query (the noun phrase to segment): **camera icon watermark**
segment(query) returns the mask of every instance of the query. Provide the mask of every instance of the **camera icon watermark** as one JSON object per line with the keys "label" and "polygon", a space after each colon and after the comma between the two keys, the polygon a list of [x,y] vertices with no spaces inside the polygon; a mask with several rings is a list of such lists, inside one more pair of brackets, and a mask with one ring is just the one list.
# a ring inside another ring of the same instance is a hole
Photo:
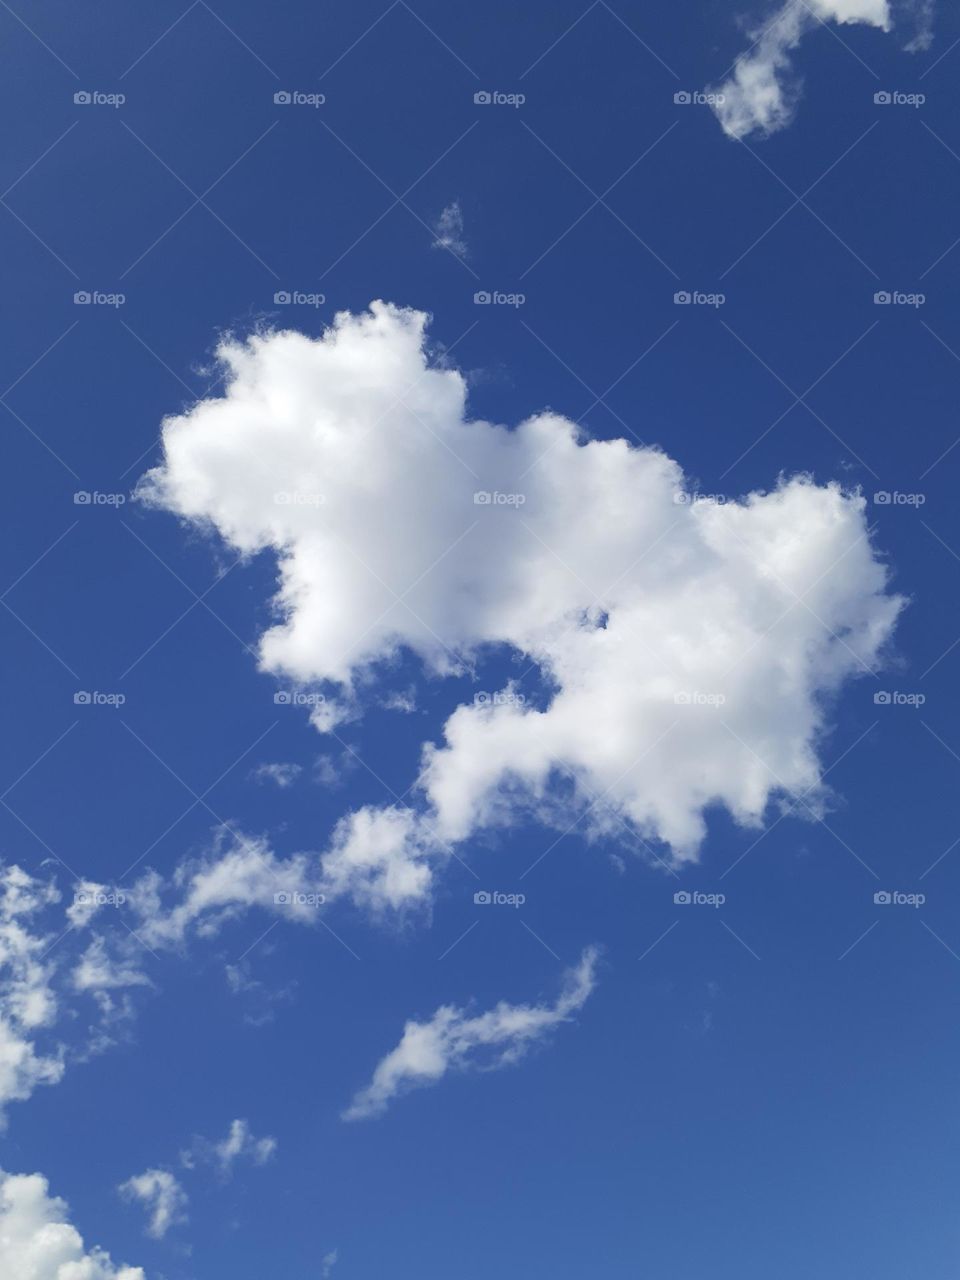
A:
{"label": "camera icon watermark", "polygon": [[326,301],[325,294],[318,292],[311,292],[296,290],[277,290],[272,297],[275,305],[288,305],[320,307],[324,305]]}
{"label": "camera icon watermark", "polygon": [[308,106],[316,109],[326,103],[326,96],[322,93],[294,90],[292,91],[276,91],[273,95],[273,101],[275,105],[287,105]]}
{"label": "camera icon watermark", "polygon": [[73,95],[73,101],[75,105],[88,105],[109,106],[117,109],[126,102],[126,96],[122,93],[107,93],[99,91],[76,91]]}
{"label": "camera icon watermark", "polygon": [[304,707],[316,707],[325,704],[325,695],[318,692],[306,692],[295,690],[277,690],[272,697],[275,705],[284,705]]}
{"label": "camera icon watermark", "polygon": [[73,294],[73,305],[92,305],[107,306],[118,308],[124,305],[126,301],[126,295],[120,292],[112,292],[80,290]]}
{"label": "camera icon watermark", "polygon": [[725,304],[727,295],[717,292],[707,292],[696,290],[679,290],[674,293],[673,300],[675,305],[707,306],[717,309]]}
{"label": "camera icon watermark", "polygon": [[873,94],[873,101],[875,105],[892,106],[908,106],[916,109],[924,105],[927,99],[924,93],[906,93],[899,91],[878,91]]}
{"label": "camera icon watermark", "polygon": [[516,309],[524,305],[526,301],[526,295],[518,292],[506,292],[498,290],[479,290],[474,293],[473,300],[475,305],[509,306]]}
{"label": "camera icon watermark", "polygon": [[118,693],[82,690],[73,692],[73,704],[79,706],[107,706],[115,708],[122,707],[126,702],[126,694]]}
{"label": "camera icon watermark", "polygon": [[85,491],[75,491],[73,495],[73,504],[79,506],[95,506],[122,507],[127,501],[127,495],[119,492]]}
{"label": "camera icon watermark", "polygon": [[474,694],[474,706],[514,706],[521,707],[526,704],[526,695],[508,690],[494,692],[480,691]]}
{"label": "camera icon watermark", "polygon": [[290,907],[318,907],[324,905],[326,901],[325,895],[320,892],[293,890],[274,892],[273,901],[275,906]]}
{"label": "camera icon watermark", "polygon": [[875,905],[907,906],[917,909],[926,903],[926,895],[922,893],[906,893],[899,891],[878,891],[873,894],[873,901]]}
{"label": "camera icon watermark", "polygon": [[723,505],[729,500],[725,494],[707,494],[699,491],[687,492],[679,489],[673,495],[672,500],[675,505],[709,505],[716,506]]}
{"label": "camera icon watermark", "polygon": [[526,896],[521,893],[506,893],[499,891],[478,891],[473,894],[473,901],[475,905],[509,906],[517,909],[526,902]]}
{"label": "camera icon watermark", "polygon": [[688,890],[682,888],[673,895],[673,902],[678,906],[711,906],[715,910],[724,904],[727,900],[727,893],[702,893],[698,890]]}
{"label": "camera icon watermark", "polygon": [[922,693],[880,690],[875,692],[873,696],[874,705],[881,706],[908,706],[916,709],[924,705],[926,701],[926,695]]}
{"label": "camera icon watermark", "polygon": [[74,904],[78,906],[85,906],[97,908],[108,906],[119,907],[124,905],[127,900],[126,895],[121,891],[105,891],[99,890],[77,890],[74,895]]}
{"label": "camera icon watermark", "polygon": [[699,91],[678,91],[673,93],[673,101],[675,105],[690,105],[707,106],[713,108],[723,105],[726,99],[723,93],[714,93]]}
{"label": "camera icon watermark", "polygon": [[506,93],[498,91],[484,91],[476,91],[473,95],[473,101],[475,105],[503,105],[518,108],[526,102],[526,96],[522,93]]}
{"label": "camera icon watermark", "polygon": [[896,290],[879,290],[874,293],[873,298],[874,305],[889,306],[907,306],[916,309],[924,305],[926,301],[926,295],[920,292],[907,292]]}
{"label": "camera icon watermark", "polygon": [[926,495],[922,493],[907,493],[899,491],[876,491],[873,496],[874,505],[907,506],[918,508],[926,504]]}
{"label": "camera icon watermark", "polygon": [[716,909],[725,904],[727,896],[721,893],[706,893],[698,891],[688,891],[680,890],[673,893],[673,901],[675,905],[696,905],[712,907]]}
{"label": "camera icon watermark", "polygon": [[473,505],[519,507],[526,503],[526,494],[518,492],[484,491],[476,491],[473,496]]}

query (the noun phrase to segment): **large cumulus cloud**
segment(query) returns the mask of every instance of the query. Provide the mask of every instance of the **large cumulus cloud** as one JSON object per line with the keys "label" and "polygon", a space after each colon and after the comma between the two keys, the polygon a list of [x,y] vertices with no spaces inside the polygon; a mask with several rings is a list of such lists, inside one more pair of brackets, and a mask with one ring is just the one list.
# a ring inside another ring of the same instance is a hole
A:
{"label": "large cumulus cloud", "polygon": [[107,1252],[95,1247],[87,1251],[80,1233],[69,1221],[65,1202],[50,1195],[47,1180],[38,1174],[16,1175],[0,1171],[0,1274],[11,1280],[145,1280],[142,1268],[115,1265]]}
{"label": "large cumulus cloud", "polygon": [[757,824],[773,794],[804,795],[816,806],[820,773],[818,746],[835,690],[877,664],[902,602],[887,592],[887,572],[871,545],[861,496],[800,475],[733,502],[697,501],[679,464],[658,449],[590,439],[558,413],[540,413],[512,429],[469,418],[463,376],[427,354],[425,315],[376,302],[364,315],[341,314],[322,338],[271,330],[221,343],[226,391],[163,423],[163,460],[141,484],[145,499],[217,534],[242,553],[270,550],[278,560],[277,622],[259,640],[262,668],[327,696],[313,716],[322,730],[360,711],[371,683],[401,650],[414,653],[431,673],[463,672],[502,646],[538,677],[539,701],[522,680],[455,709],[438,744],[424,744],[418,817],[392,808],[345,815],[324,860],[323,881],[337,891],[415,900],[430,892],[425,860],[484,826],[511,820],[519,805],[554,815],[560,789],[567,813],[590,809],[589,829],[611,830],[623,824],[668,846],[675,861],[697,857],[708,806],[721,803],[742,824]]}

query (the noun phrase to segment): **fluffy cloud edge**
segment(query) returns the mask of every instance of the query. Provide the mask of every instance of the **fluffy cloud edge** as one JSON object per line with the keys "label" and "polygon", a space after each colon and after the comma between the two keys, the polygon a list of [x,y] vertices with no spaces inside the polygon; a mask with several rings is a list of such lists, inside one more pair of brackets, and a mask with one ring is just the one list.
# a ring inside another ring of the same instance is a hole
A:
{"label": "fluffy cloud edge", "polygon": [[88,1251],[79,1232],[69,1220],[68,1205],[61,1199],[51,1195],[48,1180],[39,1174],[13,1174],[0,1170],[0,1273],[12,1280],[146,1280],[142,1268],[114,1264],[109,1254],[95,1245]]}

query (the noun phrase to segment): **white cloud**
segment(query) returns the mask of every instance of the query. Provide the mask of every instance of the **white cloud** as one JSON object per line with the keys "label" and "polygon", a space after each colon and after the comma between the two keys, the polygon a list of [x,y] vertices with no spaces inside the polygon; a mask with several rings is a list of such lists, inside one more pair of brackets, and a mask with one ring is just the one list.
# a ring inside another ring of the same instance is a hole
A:
{"label": "white cloud", "polygon": [[186,1213],[188,1197],[176,1178],[169,1171],[160,1169],[149,1169],[141,1174],[130,1178],[117,1189],[126,1200],[139,1202],[144,1208],[148,1216],[146,1231],[149,1236],[156,1239],[162,1238],[170,1228],[187,1221]]}
{"label": "white cloud", "polygon": [[341,786],[343,782],[343,772],[330,754],[322,754],[314,761],[314,780],[322,786],[333,788]]}
{"label": "white cloud", "polygon": [[[401,652],[412,651],[431,675],[463,674],[499,647],[536,671],[548,698],[524,701],[526,688],[494,690],[452,712],[440,746],[425,744],[419,810],[367,808],[343,817],[319,863],[304,854],[282,863],[262,843],[240,846],[184,883],[186,899],[166,928],[176,936],[189,921],[218,922],[276,889],[278,876],[381,909],[428,899],[435,862],[454,844],[527,808],[543,821],[590,809],[588,833],[623,827],[668,845],[676,862],[697,858],[709,806],[721,804],[742,824],[757,825],[772,796],[805,796],[812,807],[821,802],[818,744],[829,726],[830,699],[843,682],[877,663],[903,601],[886,593],[886,570],[872,550],[862,496],[800,476],[725,504],[693,501],[680,466],[658,449],[587,439],[574,423],[549,412],[510,430],[466,417],[466,382],[454,368],[431,366],[425,351],[426,315],[377,303],[364,315],[341,314],[321,339],[285,330],[222,343],[227,392],[163,423],[164,461],[141,485],[145,498],[219,534],[241,553],[273,548],[279,563],[278,622],[260,638],[261,667],[304,688],[326,690],[324,727],[358,708]],[[277,494],[323,495],[323,502],[275,501]]]}
{"label": "white cloud", "polygon": [[150,980],[130,954],[120,956],[109,954],[105,937],[97,936],[90,942],[72,973],[72,984],[77,992],[91,992],[115,990],[137,986],[152,986]]}
{"label": "white cloud", "polygon": [[[62,897],[53,883],[35,879],[16,865],[0,866],[0,1127],[4,1124],[7,1104],[28,1099],[38,1086],[59,1083],[69,1062],[84,1062],[116,1042],[116,1034],[135,1014],[129,990],[153,985],[139,967],[144,954],[141,944],[125,931],[121,939],[88,935],[83,953],[77,954],[76,942],[110,896],[103,885],[82,881],[65,913],[57,913],[52,929],[47,921]],[[76,1016],[77,996],[92,997],[98,1011],[92,1020],[84,1009],[85,1042],[63,1041],[58,1030]]]}
{"label": "white cloud", "polygon": [[333,1249],[323,1257],[321,1265],[321,1274],[322,1280],[329,1280],[332,1274],[333,1268],[338,1260],[338,1249]]}
{"label": "white cloud", "polygon": [[375,912],[385,909],[398,909],[427,898],[432,877],[431,860],[439,851],[433,832],[412,810],[391,806],[380,808],[367,806],[346,816],[337,824],[328,850],[321,859],[322,883],[325,894],[331,899],[348,896],[357,904]]}
{"label": "white cloud", "polygon": [[924,52],[929,49],[933,41],[933,31],[935,7],[935,0],[915,0],[908,5],[909,17],[914,33],[904,47],[907,52],[912,53]]}
{"label": "white cloud", "polygon": [[96,1247],[86,1252],[82,1236],[68,1220],[68,1208],[61,1199],[49,1196],[48,1180],[39,1175],[13,1175],[0,1170],[0,1275],[11,1280],[145,1280],[142,1268],[115,1265],[108,1254]]}
{"label": "white cloud", "polygon": [[864,24],[888,31],[892,25],[888,0],[787,0],[764,25],[749,32],[751,46],[737,58],[731,77],[710,91],[723,97],[714,109],[724,130],[730,137],[738,139],[756,131],[766,136],[787,126],[792,120],[800,91],[800,83],[793,71],[793,53],[804,36],[822,23]]}
{"label": "white cloud", "polygon": [[[263,1027],[274,1020],[278,1006],[291,1001],[296,985],[295,981],[279,987],[268,985],[252,975],[250,959],[242,959],[235,964],[225,966],[225,975],[229,989],[236,996],[243,998],[243,1021],[251,1027]],[[258,949],[258,954],[269,951],[271,943],[267,942]]]}
{"label": "white cloud", "polygon": [[467,246],[465,241],[462,211],[459,201],[454,201],[443,209],[434,228],[435,237],[431,247],[450,251],[456,256],[462,258],[467,255]]}
{"label": "white cloud", "polygon": [[235,1162],[240,1159],[248,1160],[257,1165],[265,1164],[275,1153],[278,1144],[274,1137],[255,1138],[250,1130],[249,1123],[244,1119],[235,1119],[232,1123],[225,1139],[215,1145],[215,1154],[222,1169],[227,1172],[231,1171]]}
{"label": "white cloud", "polygon": [[412,714],[416,709],[416,690],[411,687],[404,690],[390,692],[383,700],[382,705],[385,709],[405,714]]}
{"label": "white cloud", "polygon": [[179,947],[193,930],[202,936],[213,936],[226,922],[241,917],[252,907],[259,907],[301,922],[315,917],[316,907],[299,902],[294,895],[318,890],[316,860],[300,853],[286,860],[277,858],[262,839],[225,837],[221,832],[207,857],[183,862],[170,883],[151,870],[129,890],[130,909],[139,917],[136,933],[148,948]]}
{"label": "white cloud", "polygon": [[400,1043],[377,1065],[370,1084],[358,1093],[342,1116],[347,1120],[365,1119],[380,1114],[399,1093],[438,1082],[449,1070],[466,1070],[473,1066],[498,1067],[515,1063],[537,1042],[580,1010],[594,989],[597,951],[588,947],[577,966],[565,972],[560,995],[554,1004],[517,1005],[501,1002],[488,1012],[472,1016],[456,1006],[441,1006],[427,1022],[407,1021]]}
{"label": "white cloud", "polygon": [[105,935],[97,935],[91,940],[70,974],[70,984],[75,992],[91,996],[99,1012],[99,1023],[91,1027],[86,1053],[77,1054],[83,1061],[114,1046],[120,1038],[128,1038],[136,1011],[131,991],[137,987],[153,988],[153,983],[140,967],[145,952],[140,942],[124,930],[124,936],[109,943]]}
{"label": "white cloud", "polygon": [[[337,823],[323,855],[299,853],[285,859],[276,856],[263,838],[217,835],[207,856],[181,863],[171,881],[150,870],[129,891],[129,908],[137,917],[136,935],[139,943],[152,949],[181,947],[191,935],[213,937],[226,923],[242,918],[250,909],[260,909],[292,923],[314,924],[324,904],[344,896],[375,914],[426,901],[431,883],[431,860],[443,852],[428,822],[409,809],[365,807],[345,816]],[[227,978],[237,992],[244,986],[242,972],[236,971]]]}
{"label": "white cloud", "polygon": [[273,762],[260,764],[252,773],[252,777],[259,782],[271,782],[283,789],[287,789],[292,786],[302,772],[302,766],[296,763],[282,762]]}
{"label": "white cloud", "polygon": [[85,878],[75,884],[74,897],[66,912],[67,919],[75,929],[83,929],[91,922],[105,903],[105,899],[108,889],[106,885]]}
{"label": "white cloud", "polygon": [[53,982],[53,966],[44,957],[56,940],[31,929],[32,918],[60,899],[55,887],[35,879],[15,865],[0,867],[0,1125],[7,1103],[28,1099],[38,1085],[57,1083],[65,1072],[61,1050],[44,1053],[38,1049],[37,1038],[54,1024],[59,1009]]}
{"label": "white cloud", "polygon": [[238,1161],[247,1161],[255,1165],[262,1165],[272,1158],[277,1148],[277,1141],[274,1137],[254,1138],[247,1120],[241,1118],[233,1121],[225,1138],[219,1142],[196,1137],[191,1148],[180,1155],[185,1167],[192,1168],[197,1160],[213,1164],[224,1178],[231,1176],[235,1165]]}

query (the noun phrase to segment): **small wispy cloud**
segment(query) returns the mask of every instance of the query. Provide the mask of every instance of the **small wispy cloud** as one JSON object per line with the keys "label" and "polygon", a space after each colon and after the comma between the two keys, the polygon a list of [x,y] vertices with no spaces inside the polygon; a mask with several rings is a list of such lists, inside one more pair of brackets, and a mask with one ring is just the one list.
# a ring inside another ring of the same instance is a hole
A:
{"label": "small wispy cloud", "polygon": [[181,1161],[185,1168],[194,1169],[198,1161],[214,1166],[223,1178],[229,1178],[238,1162],[244,1161],[259,1166],[270,1160],[276,1152],[277,1142],[274,1137],[255,1138],[246,1119],[238,1118],[233,1121],[225,1138],[216,1142],[196,1136],[191,1147],[181,1153]]}
{"label": "small wispy cloud", "polygon": [[933,42],[933,29],[935,5],[934,0],[915,0],[910,14],[913,25],[913,35],[904,47],[906,52],[911,53],[926,52]]}
{"label": "small wispy cloud", "polygon": [[417,709],[415,689],[411,686],[404,690],[399,690],[391,692],[384,698],[381,705],[384,709],[410,715]]}
{"label": "small wispy cloud", "polygon": [[268,762],[260,765],[252,771],[251,777],[258,782],[272,782],[283,790],[292,786],[302,772],[302,768],[299,764],[282,762]]}
{"label": "small wispy cloud", "polygon": [[446,250],[461,258],[466,257],[468,250],[464,235],[463,215],[459,201],[455,200],[444,208],[433,228],[435,237],[431,247]]}
{"label": "small wispy cloud", "polygon": [[173,1174],[166,1170],[154,1168],[132,1177],[117,1188],[125,1200],[139,1202],[148,1214],[146,1232],[151,1238],[162,1239],[171,1227],[187,1222],[188,1196]]}
{"label": "small wispy cloud", "polygon": [[489,1069],[515,1063],[536,1043],[582,1008],[595,986],[598,951],[587,947],[577,965],[565,972],[561,992],[554,1004],[517,1005],[501,1002],[487,1012],[472,1016],[455,1006],[441,1006],[427,1022],[407,1021],[400,1043],[377,1065],[370,1083],[357,1094],[341,1118],[350,1121],[378,1116],[398,1094],[439,1081],[450,1070],[466,1070],[477,1064]]}
{"label": "small wispy cloud", "polygon": [[332,788],[342,785],[343,781],[343,776],[332,756],[324,754],[317,757],[314,763],[314,779],[321,785]]}

